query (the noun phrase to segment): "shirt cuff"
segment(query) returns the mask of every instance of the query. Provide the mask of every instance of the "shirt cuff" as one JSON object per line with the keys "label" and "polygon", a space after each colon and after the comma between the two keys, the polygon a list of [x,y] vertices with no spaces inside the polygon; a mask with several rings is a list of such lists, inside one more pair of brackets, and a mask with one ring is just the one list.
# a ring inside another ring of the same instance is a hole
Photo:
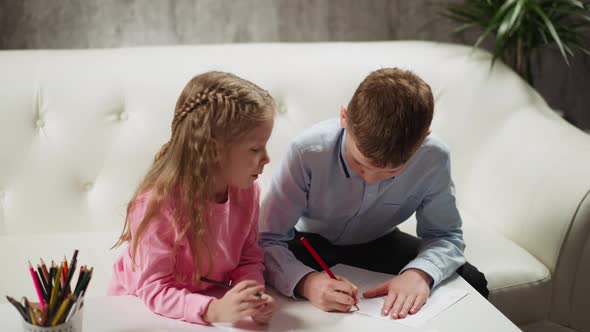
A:
{"label": "shirt cuff", "polygon": [[215,298],[200,294],[188,294],[185,301],[184,316],[186,321],[192,323],[207,325],[211,325],[210,323],[204,320],[204,316],[211,302]]}
{"label": "shirt cuff", "polygon": [[312,272],[316,272],[317,271],[309,267],[298,261],[288,264],[287,268],[281,273],[274,273],[279,278],[274,278],[271,283],[279,292],[288,297],[295,299],[299,299],[294,292],[297,285],[300,280],[306,275]]}
{"label": "shirt cuff", "polygon": [[401,270],[399,274],[400,274],[409,269],[417,269],[422,271],[428,274],[432,278],[432,282],[430,286],[431,289],[437,286],[442,280],[443,274],[441,270],[436,265],[425,259],[418,258],[413,260],[409,263]]}

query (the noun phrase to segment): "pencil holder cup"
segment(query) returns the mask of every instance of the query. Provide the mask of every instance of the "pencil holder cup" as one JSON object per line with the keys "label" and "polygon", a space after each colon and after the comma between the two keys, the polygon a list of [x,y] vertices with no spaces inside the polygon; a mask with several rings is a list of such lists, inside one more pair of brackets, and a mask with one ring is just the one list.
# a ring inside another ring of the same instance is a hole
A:
{"label": "pencil holder cup", "polygon": [[23,332],[82,332],[83,314],[83,306],[67,321],[61,324],[55,326],[45,327],[32,325],[24,320],[22,324],[23,328],[22,329]]}

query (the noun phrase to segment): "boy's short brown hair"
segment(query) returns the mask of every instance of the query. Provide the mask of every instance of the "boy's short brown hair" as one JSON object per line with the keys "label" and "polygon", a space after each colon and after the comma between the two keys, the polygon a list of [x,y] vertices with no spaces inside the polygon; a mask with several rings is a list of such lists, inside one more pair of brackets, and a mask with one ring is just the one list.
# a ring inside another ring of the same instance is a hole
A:
{"label": "boy's short brown hair", "polygon": [[346,122],[360,152],[376,167],[400,166],[409,160],[419,147],[427,135],[433,118],[434,99],[429,85],[412,72],[395,68],[384,68],[372,72],[361,82],[348,105]]}

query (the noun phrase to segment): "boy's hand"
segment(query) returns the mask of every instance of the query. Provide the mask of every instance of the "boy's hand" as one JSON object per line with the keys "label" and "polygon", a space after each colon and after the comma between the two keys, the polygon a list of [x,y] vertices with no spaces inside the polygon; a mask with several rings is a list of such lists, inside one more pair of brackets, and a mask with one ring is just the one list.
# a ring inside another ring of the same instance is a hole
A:
{"label": "boy's hand", "polygon": [[234,322],[256,314],[261,311],[260,306],[265,304],[269,299],[264,296],[260,297],[255,295],[264,291],[265,287],[252,280],[246,280],[239,283],[231,289],[220,299],[215,299],[211,301],[204,316],[204,320],[210,323],[217,322]]}
{"label": "boy's hand", "polygon": [[299,294],[308,299],[314,305],[324,311],[333,311],[348,312],[355,303],[358,296],[358,288],[343,277],[337,276],[336,280],[330,278],[327,274],[318,272],[312,272],[302,278],[297,285],[296,290]]}
{"label": "boy's hand", "polygon": [[429,297],[430,290],[429,286],[433,279],[425,272],[417,269],[408,269],[401,274],[389,280],[382,284],[364,292],[363,297],[370,298],[387,295],[382,310],[382,315],[386,316],[389,315],[392,319],[403,318],[410,314],[414,314],[420,310]]}
{"label": "boy's hand", "polygon": [[260,324],[267,324],[271,319],[273,314],[276,307],[275,300],[271,296],[266,294],[262,294],[262,297],[266,302],[261,305],[257,308],[259,311],[252,315],[252,319],[256,322]]}

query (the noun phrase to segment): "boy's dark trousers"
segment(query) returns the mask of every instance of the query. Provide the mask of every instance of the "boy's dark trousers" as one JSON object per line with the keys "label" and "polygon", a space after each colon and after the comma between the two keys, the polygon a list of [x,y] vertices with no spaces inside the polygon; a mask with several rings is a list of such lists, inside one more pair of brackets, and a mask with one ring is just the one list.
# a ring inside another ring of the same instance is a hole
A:
{"label": "boy's dark trousers", "polygon": [[[329,267],[340,263],[353,266],[372,271],[392,274],[396,274],[412,260],[417,256],[422,240],[396,229],[390,233],[373,241],[363,244],[338,246],[331,243],[320,235],[295,231],[295,238],[288,242],[288,246],[298,260],[321,272],[321,268],[299,240],[302,235],[307,239]],[[462,277],[484,297],[488,298],[489,293],[485,276],[475,267],[467,262],[455,271]]]}

